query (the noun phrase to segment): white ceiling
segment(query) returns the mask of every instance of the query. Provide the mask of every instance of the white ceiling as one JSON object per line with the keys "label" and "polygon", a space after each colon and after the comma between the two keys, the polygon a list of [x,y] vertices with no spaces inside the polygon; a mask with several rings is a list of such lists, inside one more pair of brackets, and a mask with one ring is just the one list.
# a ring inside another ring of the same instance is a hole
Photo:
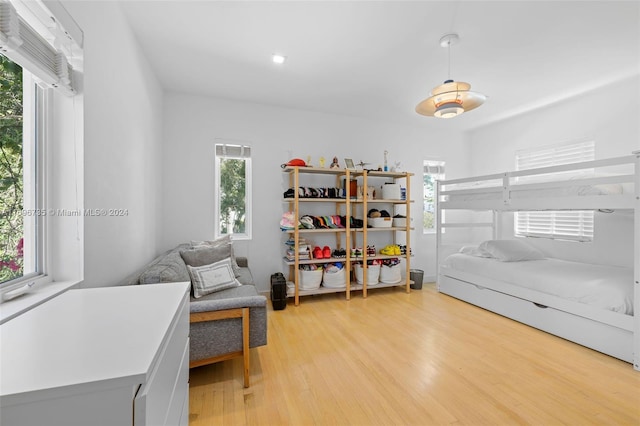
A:
{"label": "white ceiling", "polygon": [[[638,74],[640,70],[640,2],[634,1],[396,1],[193,1],[128,1],[122,3],[122,8],[147,57],[164,87],[168,90],[308,110],[413,124],[429,121],[435,125],[468,129],[535,108]],[[469,82],[474,90],[489,96],[486,104],[451,121],[420,116],[414,112],[415,105],[427,96],[430,90],[448,78],[447,50],[439,46],[439,38],[452,31],[459,34],[460,42],[451,48],[451,79]],[[289,59],[279,67],[271,62],[271,53],[281,53]]]}

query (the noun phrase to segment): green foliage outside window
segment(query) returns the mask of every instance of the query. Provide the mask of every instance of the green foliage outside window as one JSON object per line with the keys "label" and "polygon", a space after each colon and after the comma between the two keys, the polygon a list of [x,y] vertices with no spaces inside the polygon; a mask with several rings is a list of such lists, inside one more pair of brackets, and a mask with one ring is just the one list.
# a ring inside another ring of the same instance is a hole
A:
{"label": "green foliage outside window", "polygon": [[0,54],[0,232],[2,236],[0,243],[0,282],[8,281],[23,275],[23,181],[23,158],[22,154],[23,136],[23,104],[22,71],[21,67]]}
{"label": "green foliage outside window", "polygon": [[220,162],[220,184],[221,188],[220,201],[220,234],[238,234],[245,233],[246,201],[246,163],[244,159],[239,159],[223,158]]}
{"label": "green foliage outside window", "polygon": [[431,230],[435,230],[435,176],[432,174],[424,174],[423,177],[424,197],[423,220],[423,230],[427,231]]}

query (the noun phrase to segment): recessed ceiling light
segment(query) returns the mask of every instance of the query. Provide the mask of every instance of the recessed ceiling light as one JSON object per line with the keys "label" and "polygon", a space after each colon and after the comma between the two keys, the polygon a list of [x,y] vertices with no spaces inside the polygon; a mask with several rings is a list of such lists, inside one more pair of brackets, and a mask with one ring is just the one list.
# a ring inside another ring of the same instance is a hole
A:
{"label": "recessed ceiling light", "polygon": [[272,61],[277,64],[282,64],[285,62],[286,58],[285,56],[277,54],[273,54],[272,57]]}

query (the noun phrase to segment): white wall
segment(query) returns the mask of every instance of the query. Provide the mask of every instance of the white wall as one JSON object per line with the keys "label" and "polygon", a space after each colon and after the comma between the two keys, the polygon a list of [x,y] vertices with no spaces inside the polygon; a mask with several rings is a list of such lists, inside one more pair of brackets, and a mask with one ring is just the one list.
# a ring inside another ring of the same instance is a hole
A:
{"label": "white wall", "polygon": [[[636,76],[535,111],[475,130],[468,135],[471,173],[477,175],[515,170],[515,154],[518,150],[575,140],[594,139],[596,146],[596,159],[628,155],[633,151],[640,149],[640,103],[637,95],[640,91],[640,77]],[[595,223],[595,235],[593,243],[554,242],[548,240],[532,239],[528,240],[554,257],[617,265],[632,265],[633,246],[631,229],[633,224],[632,215],[624,212],[616,212],[609,215],[596,212]],[[508,226],[509,231],[513,232],[513,226]]]}
{"label": "white wall", "polygon": [[[342,165],[344,157],[371,162],[376,166],[383,163],[383,151],[389,150],[389,164],[400,160],[403,170],[415,173],[411,197],[415,200],[422,200],[422,159],[435,157],[450,162],[452,174],[462,175],[466,164],[463,144],[460,136],[431,132],[426,118],[424,128],[412,128],[349,117],[324,114],[195,96],[165,93],[165,132],[163,166],[163,221],[162,248],[168,249],[180,243],[192,240],[213,238],[214,178],[214,138],[223,138],[248,142],[252,147],[253,197],[253,237],[251,241],[238,241],[234,243],[238,255],[248,256],[259,290],[268,291],[270,273],[278,271],[288,272],[282,262],[285,238],[279,228],[279,221],[286,206],[282,201],[283,193],[289,185],[279,166],[293,157],[306,159],[309,154],[315,166],[320,156],[324,156],[329,164],[333,156],[337,156]],[[416,218],[416,230],[412,233],[414,256],[412,267],[425,270],[425,276],[435,276],[435,236],[422,236],[421,223],[421,201],[413,203],[412,215]]]}
{"label": "white wall", "polygon": [[163,92],[151,69],[145,59],[117,3],[116,2],[64,2],[65,7],[84,31],[84,97],[85,109],[84,162],[85,179],[84,208],[89,209],[127,209],[127,216],[85,217],[85,280],[83,285],[88,287],[112,285],[153,258],[157,254],[161,192],[160,184],[161,162],[161,143]]}

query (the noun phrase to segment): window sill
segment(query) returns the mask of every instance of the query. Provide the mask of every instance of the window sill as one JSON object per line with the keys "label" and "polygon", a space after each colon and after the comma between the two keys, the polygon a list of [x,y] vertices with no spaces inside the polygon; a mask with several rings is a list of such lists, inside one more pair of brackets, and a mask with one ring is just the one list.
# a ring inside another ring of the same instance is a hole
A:
{"label": "window sill", "polygon": [[7,301],[0,303],[0,324],[10,320],[22,314],[47,301],[72,288],[81,282],[78,281],[64,281],[60,282],[36,282],[31,290],[23,295]]}

